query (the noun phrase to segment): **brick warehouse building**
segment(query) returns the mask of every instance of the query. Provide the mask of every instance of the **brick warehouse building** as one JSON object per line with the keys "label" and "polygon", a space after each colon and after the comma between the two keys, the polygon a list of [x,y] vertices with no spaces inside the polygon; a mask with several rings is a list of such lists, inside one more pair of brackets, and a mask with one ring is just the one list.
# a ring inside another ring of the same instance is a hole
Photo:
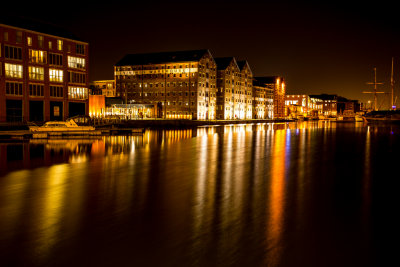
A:
{"label": "brick warehouse building", "polygon": [[272,86],[268,86],[265,84],[253,78],[253,118],[258,119],[272,119],[274,116],[274,90]]}
{"label": "brick warehouse building", "polygon": [[239,89],[240,77],[239,79],[240,70],[236,60],[234,57],[225,57],[221,58],[215,58],[217,66],[217,119],[229,120],[232,119],[241,119],[240,114],[239,99],[240,101]]}
{"label": "brick warehouse building", "polygon": [[247,61],[246,60],[242,60],[237,62],[238,65],[240,70],[240,90],[242,103],[244,103],[243,107],[244,111],[244,115],[245,119],[252,119],[253,117],[253,74],[249,65]]}
{"label": "brick warehouse building", "polygon": [[266,77],[255,77],[255,79],[259,85],[273,90],[273,119],[276,119],[285,118],[286,114],[285,113],[285,104],[286,86],[285,82],[283,78],[284,77],[276,76],[270,76]]}
{"label": "brick warehouse building", "polygon": [[222,119],[226,120],[235,119],[252,119],[252,73],[247,61],[238,61],[233,57],[222,57],[218,58],[214,58],[217,64],[217,119]]}
{"label": "brick warehouse building", "polygon": [[170,119],[195,119],[204,120],[216,118],[216,64],[209,50],[193,50],[189,51],[164,52],[143,54],[129,54],[122,58],[115,66],[116,96],[122,98],[126,104],[134,103],[143,104],[157,104],[162,110],[160,117]]}
{"label": "brick warehouse building", "polygon": [[89,85],[88,70],[89,59],[88,54],[88,43],[80,41],[69,33],[49,25],[19,20],[15,21],[9,19],[0,21],[0,122],[42,121],[55,120],[64,120],[71,116],[88,114],[88,89]]}

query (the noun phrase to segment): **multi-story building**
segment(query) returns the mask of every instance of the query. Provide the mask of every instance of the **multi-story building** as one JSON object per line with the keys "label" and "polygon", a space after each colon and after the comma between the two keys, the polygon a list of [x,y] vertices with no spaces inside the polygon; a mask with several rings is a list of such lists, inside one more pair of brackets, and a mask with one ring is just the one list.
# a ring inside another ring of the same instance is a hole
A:
{"label": "multi-story building", "polygon": [[[222,119],[226,120],[235,119],[241,119],[240,112],[240,108],[244,108],[239,105],[241,99],[239,93],[240,89],[240,70],[234,57],[225,57],[221,58],[214,58],[217,65],[217,119]],[[242,115],[242,118],[244,118],[244,111]]]}
{"label": "multi-story building", "polygon": [[82,41],[60,29],[32,22],[5,20],[0,26],[0,122],[63,120],[69,117],[88,114],[88,67],[89,61],[88,52],[88,43]]}
{"label": "multi-story building", "polygon": [[217,118],[226,120],[235,119],[252,119],[252,81],[253,77],[252,72],[247,61],[238,61],[233,57],[222,57],[220,58],[215,58],[217,66]]}
{"label": "multi-story building", "polygon": [[156,104],[162,107],[162,118],[190,119],[196,119],[203,120],[216,118],[216,64],[209,50],[192,50],[188,51],[166,52],[142,54],[128,54],[115,64],[116,97],[121,97],[125,103]]}
{"label": "multi-story building", "polygon": [[288,109],[290,113],[292,117],[296,117],[297,115],[301,115],[305,117],[316,117],[320,114],[322,113],[322,107],[321,100],[316,98],[311,97],[307,95],[286,95],[286,97],[285,104]]}
{"label": "multi-story building", "polygon": [[239,61],[237,62],[240,72],[240,87],[239,91],[241,96],[240,99],[241,99],[240,103],[244,104],[242,108],[244,109],[244,118],[247,119],[252,119],[253,117],[253,95],[252,97],[253,91],[253,75],[250,67],[247,61],[243,60],[244,61]]}
{"label": "multi-story building", "polygon": [[338,96],[336,95],[321,94],[319,95],[310,95],[311,98],[315,98],[320,100],[319,105],[322,105],[322,114],[326,116],[337,116],[338,114]]}
{"label": "multi-story building", "polygon": [[273,103],[273,89],[267,86],[263,83],[255,79],[253,79],[253,88],[252,93],[253,101],[253,118],[256,119],[271,119],[275,116],[273,116],[274,112]]}
{"label": "multi-story building", "polygon": [[[93,81],[90,86],[90,87],[94,92],[98,92],[100,94],[105,96],[106,97],[115,97],[116,95],[116,91],[115,80],[100,80],[98,81]],[[94,93],[92,94],[96,94],[98,93]]]}
{"label": "multi-story building", "polygon": [[261,86],[265,86],[273,91],[273,106],[274,110],[273,115],[273,119],[285,118],[286,114],[285,113],[285,104],[286,86],[285,82],[283,78],[284,77],[276,76],[269,76],[267,77],[255,77],[255,79]]}

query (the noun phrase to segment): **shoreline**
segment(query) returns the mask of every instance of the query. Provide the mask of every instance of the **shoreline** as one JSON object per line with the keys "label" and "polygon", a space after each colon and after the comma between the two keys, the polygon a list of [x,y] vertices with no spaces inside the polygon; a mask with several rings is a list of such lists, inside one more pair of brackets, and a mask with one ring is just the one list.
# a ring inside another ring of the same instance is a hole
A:
{"label": "shoreline", "polygon": [[[92,125],[95,127],[100,129],[109,128],[162,128],[180,128],[213,125],[245,124],[266,123],[273,123],[294,122],[294,120],[282,119],[267,120],[265,119],[238,120],[192,120],[160,119],[145,119],[141,120],[136,120],[122,121],[99,125]],[[28,124],[24,123],[0,123],[0,132],[9,131],[24,131],[29,130]]]}
{"label": "shoreline", "polygon": [[152,129],[169,128],[189,128],[203,126],[223,125],[240,124],[245,124],[268,123],[274,123],[295,122],[291,120],[257,120],[251,119],[253,120],[139,120],[123,122],[114,124],[118,128],[148,128]]}
{"label": "shoreline", "polygon": [[[300,122],[295,120],[284,119],[264,120],[266,119],[238,120],[171,120],[164,120],[160,119],[156,120],[145,120],[120,121],[122,122],[99,125],[94,125],[96,132],[101,132],[101,134],[87,134],[87,136],[91,136],[114,135],[111,133],[131,133],[136,130],[141,129],[145,130],[148,129],[160,130],[165,129],[188,129],[207,126],[233,125],[248,124],[280,123]],[[4,123],[0,123],[0,140],[11,139],[28,139],[32,138],[33,134],[29,129],[28,124]],[[355,123],[355,121],[349,121],[330,121],[337,123]],[[317,122],[320,120],[306,120],[303,122]],[[71,136],[75,136],[72,133]]]}

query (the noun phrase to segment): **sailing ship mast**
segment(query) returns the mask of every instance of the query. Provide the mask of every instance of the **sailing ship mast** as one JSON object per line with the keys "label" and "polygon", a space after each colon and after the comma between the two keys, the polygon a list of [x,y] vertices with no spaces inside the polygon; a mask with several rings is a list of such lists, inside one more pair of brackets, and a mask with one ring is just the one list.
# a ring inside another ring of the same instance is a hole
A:
{"label": "sailing ship mast", "polygon": [[391,109],[394,109],[395,108],[394,97],[394,86],[393,71],[393,64],[394,60],[392,56],[392,62],[391,77]]}
{"label": "sailing ship mast", "polygon": [[384,83],[377,83],[376,78],[376,68],[374,68],[374,82],[369,82],[366,84],[374,85],[374,91],[370,92],[362,92],[365,93],[373,93],[374,95],[374,110],[376,111],[378,110],[377,105],[377,94],[380,93],[385,93],[383,92],[378,92],[377,89],[377,85],[380,85]]}

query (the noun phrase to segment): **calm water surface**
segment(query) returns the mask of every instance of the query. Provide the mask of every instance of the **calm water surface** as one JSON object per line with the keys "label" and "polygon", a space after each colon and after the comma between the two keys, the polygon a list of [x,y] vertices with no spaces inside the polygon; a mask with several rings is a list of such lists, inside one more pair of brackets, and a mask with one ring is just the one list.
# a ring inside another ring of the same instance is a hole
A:
{"label": "calm water surface", "polygon": [[300,123],[217,126],[182,130],[148,130],[144,136],[109,136],[94,140],[36,140],[0,143],[0,266],[394,266],[385,264],[397,254],[391,254],[389,241],[395,241],[399,222],[396,218],[399,206],[400,128],[396,126],[368,126],[361,123],[305,122]]}

